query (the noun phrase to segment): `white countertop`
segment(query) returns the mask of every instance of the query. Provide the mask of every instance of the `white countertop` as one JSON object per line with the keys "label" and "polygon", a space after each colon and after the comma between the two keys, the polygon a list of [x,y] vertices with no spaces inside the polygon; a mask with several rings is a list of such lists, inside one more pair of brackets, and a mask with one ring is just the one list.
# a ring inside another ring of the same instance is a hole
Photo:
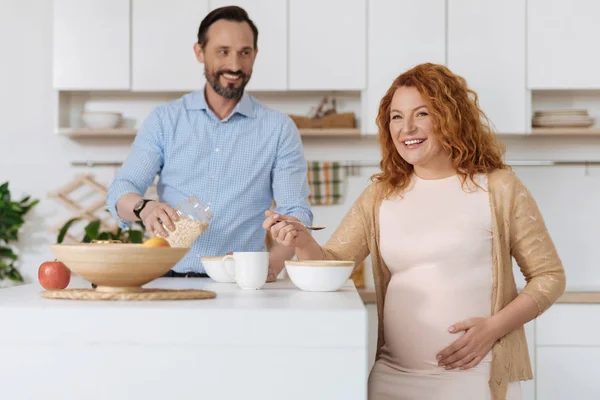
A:
{"label": "white countertop", "polygon": [[[213,400],[247,399],[280,400],[331,399],[366,400],[367,364],[367,318],[365,306],[351,281],[339,292],[313,293],[300,291],[289,281],[270,282],[261,290],[244,291],[235,284],[218,284],[207,278],[162,278],[147,287],[208,289],[218,293],[215,299],[183,301],[89,301],[44,299],[39,295],[42,290],[38,283],[0,290],[0,374],[7,382],[0,391],[6,399],[115,400],[145,399],[149,400],[206,398]],[[76,280],[68,287],[90,287],[85,281]]]}
{"label": "white countertop", "polygon": [[[596,284],[580,284],[578,283],[574,284],[570,284],[568,281],[565,290],[565,293],[589,293],[600,292],[600,286]],[[520,292],[525,287],[520,285],[516,288]],[[568,280],[568,274],[566,279]]]}
{"label": "white countertop", "polygon": [[[364,346],[362,320],[367,318],[364,305],[351,280],[338,292],[305,292],[298,289],[289,281],[268,282],[261,290],[242,290],[235,284],[221,284],[205,278],[160,278],[145,287],[180,289],[206,289],[218,293],[215,299],[181,301],[90,301],[45,299],[39,295],[44,289],[36,283],[0,290],[0,320],[8,324],[9,329],[0,329],[0,341],[47,343],[66,341],[90,341],[119,342],[132,340],[150,343],[188,343],[223,344],[233,342],[254,345],[265,344],[267,330],[269,345],[289,345],[297,343],[331,346]],[[87,281],[75,279],[68,288],[89,287]],[[347,328],[343,337],[339,336],[339,325]]]}
{"label": "white countertop", "polygon": [[[593,285],[568,285],[564,293],[556,302],[558,304],[600,304],[600,286],[591,284]],[[376,304],[376,293],[374,288],[364,288],[359,290],[362,299],[365,304]],[[519,292],[524,288],[520,286],[517,288]]]}

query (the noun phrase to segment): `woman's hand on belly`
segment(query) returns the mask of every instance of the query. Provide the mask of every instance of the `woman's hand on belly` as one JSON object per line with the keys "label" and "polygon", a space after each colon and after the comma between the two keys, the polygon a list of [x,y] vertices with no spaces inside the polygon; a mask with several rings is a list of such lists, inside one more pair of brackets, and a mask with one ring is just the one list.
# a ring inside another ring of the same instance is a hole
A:
{"label": "woman's hand on belly", "polygon": [[460,368],[461,369],[469,369],[474,367],[481,362],[491,349],[497,340],[500,338],[497,327],[491,322],[490,318],[471,318],[452,325],[448,330],[452,333],[458,333],[465,330],[465,334],[440,352],[437,356],[440,366],[450,369]]}

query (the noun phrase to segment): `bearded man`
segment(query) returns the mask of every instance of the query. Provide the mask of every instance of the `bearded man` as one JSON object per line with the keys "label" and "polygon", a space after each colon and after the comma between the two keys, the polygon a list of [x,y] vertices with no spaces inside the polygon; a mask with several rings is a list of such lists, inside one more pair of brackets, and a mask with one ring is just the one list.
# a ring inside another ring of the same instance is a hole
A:
{"label": "bearded man", "polygon": [[[209,205],[214,214],[208,230],[195,241],[186,256],[169,272],[168,276],[207,276],[199,258],[206,256],[219,256],[231,252],[265,251],[265,234],[262,225],[266,211],[275,203],[277,214],[290,216],[308,225],[312,223],[312,214],[308,200],[307,166],[299,133],[292,120],[286,115],[266,107],[244,91],[252,75],[253,66],[258,53],[258,30],[244,9],[234,6],[212,10],[200,24],[197,40],[193,47],[197,59],[204,67],[206,83],[204,88],[158,106],[144,121],[135,139],[128,157],[109,188],[107,199],[108,208],[119,221],[123,229],[140,219],[151,234],[167,237],[174,228],[174,222],[178,217],[174,209],[178,204],[192,196]],[[270,250],[269,280],[274,280],[284,266],[284,261],[293,257],[293,249],[275,244]],[[158,202],[143,197],[157,175]]]}

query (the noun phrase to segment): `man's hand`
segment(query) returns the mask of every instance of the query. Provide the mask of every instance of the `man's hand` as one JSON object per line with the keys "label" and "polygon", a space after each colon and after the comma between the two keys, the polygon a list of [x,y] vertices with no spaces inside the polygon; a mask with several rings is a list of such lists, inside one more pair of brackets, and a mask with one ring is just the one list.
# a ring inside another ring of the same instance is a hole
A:
{"label": "man's hand", "polygon": [[154,236],[158,236],[167,237],[169,233],[168,233],[167,229],[174,232],[175,228],[174,222],[179,219],[177,212],[169,205],[165,203],[161,203],[154,201],[152,201],[146,204],[146,205],[140,214],[140,216],[148,233]]}

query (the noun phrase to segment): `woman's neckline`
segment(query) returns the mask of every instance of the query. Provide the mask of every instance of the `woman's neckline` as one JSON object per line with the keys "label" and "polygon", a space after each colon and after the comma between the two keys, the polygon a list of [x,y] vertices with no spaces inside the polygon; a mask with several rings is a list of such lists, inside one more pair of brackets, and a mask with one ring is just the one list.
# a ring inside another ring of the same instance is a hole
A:
{"label": "woman's neckline", "polygon": [[415,180],[425,182],[443,182],[452,180],[456,178],[457,178],[457,174],[453,174],[449,176],[440,178],[432,178],[428,179],[419,177],[413,170],[413,176]]}

